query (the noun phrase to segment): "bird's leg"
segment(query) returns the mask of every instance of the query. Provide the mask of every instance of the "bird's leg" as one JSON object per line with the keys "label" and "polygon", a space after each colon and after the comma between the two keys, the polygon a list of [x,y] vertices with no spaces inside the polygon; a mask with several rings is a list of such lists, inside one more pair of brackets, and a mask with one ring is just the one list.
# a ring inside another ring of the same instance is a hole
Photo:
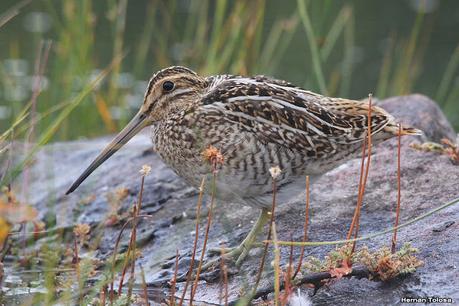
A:
{"label": "bird's leg", "polygon": [[246,237],[236,249],[234,256],[237,256],[236,266],[240,266],[242,262],[245,258],[252,247],[258,235],[263,229],[264,226],[268,221],[270,217],[269,210],[264,208],[263,207],[256,222]]}
{"label": "bird's leg", "polygon": [[[224,247],[224,257],[235,261],[236,266],[240,266],[250,250],[253,246],[258,235],[262,230],[264,225],[268,222],[269,218],[269,209],[263,208],[256,222],[244,240],[240,244],[239,246],[233,248],[225,249]],[[213,264],[210,262],[204,265],[203,269],[209,268]]]}

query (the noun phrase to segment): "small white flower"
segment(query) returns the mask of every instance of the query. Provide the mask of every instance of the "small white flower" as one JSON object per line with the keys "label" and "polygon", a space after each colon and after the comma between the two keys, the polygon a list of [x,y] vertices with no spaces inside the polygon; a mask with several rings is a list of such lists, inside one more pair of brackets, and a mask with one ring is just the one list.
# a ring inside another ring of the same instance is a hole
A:
{"label": "small white flower", "polygon": [[147,176],[151,171],[151,167],[148,165],[143,165],[140,171],[139,171],[142,176]]}
{"label": "small white flower", "polygon": [[271,167],[269,170],[270,173],[273,179],[275,179],[281,174],[281,170],[279,166],[274,166],[276,167]]}

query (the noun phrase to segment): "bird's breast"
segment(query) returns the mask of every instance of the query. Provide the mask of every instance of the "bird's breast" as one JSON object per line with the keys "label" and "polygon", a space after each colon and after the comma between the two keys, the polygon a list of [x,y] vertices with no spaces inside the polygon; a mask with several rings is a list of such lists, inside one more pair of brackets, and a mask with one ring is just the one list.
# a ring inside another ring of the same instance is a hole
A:
{"label": "bird's breast", "polygon": [[194,187],[198,187],[203,175],[210,172],[210,168],[208,164],[204,163],[202,156],[203,143],[196,137],[196,133],[186,126],[180,125],[163,124],[152,127],[152,140],[155,151],[166,164],[178,175]]}

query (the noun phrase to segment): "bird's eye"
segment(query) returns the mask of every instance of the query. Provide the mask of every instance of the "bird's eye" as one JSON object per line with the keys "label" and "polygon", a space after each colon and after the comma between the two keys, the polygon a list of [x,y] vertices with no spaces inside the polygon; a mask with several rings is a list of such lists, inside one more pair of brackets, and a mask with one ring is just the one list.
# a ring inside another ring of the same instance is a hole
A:
{"label": "bird's eye", "polygon": [[174,84],[173,82],[169,81],[165,81],[163,84],[163,90],[167,92],[171,91],[173,90],[175,85]]}

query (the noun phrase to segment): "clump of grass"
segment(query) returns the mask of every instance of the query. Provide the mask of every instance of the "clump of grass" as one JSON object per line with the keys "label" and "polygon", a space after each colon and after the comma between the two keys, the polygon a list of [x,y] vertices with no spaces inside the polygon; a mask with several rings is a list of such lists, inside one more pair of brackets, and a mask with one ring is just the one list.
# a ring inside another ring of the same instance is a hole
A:
{"label": "clump of grass", "polygon": [[459,165],[459,146],[449,139],[443,138],[440,144],[433,142],[427,142],[420,144],[414,143],[409,146],[420,151],[429,152],[433,152],[442,154],[448,156],[451,161],[454,165]]}
{"label": "clump of grass", "polygon": [[[326,284],[336,281],[344,277],[349,278],[349,277],[364,278],[376,281],[388,281],[396,277],[415,272],[416,269],[423,264],[415,255],[418,251],[406,243],[397,253],[392,253],[390,249],[385,246],[372,252],[365,246],[354,252],[352,250],[352,245],[347,244],[330,251],[322,260],[314,257],[307,257],[302,268],[303,273],[301,277],[294,280],[279,280],[279,285],[274,285],[263,289],[253,294],[249,299],[262,297],[276,290],[284,290],[284,294],[281,303],[285,301],[285,297],[295,289],[304,284],[311,285],[314,287],[314,292]],[[239,303],[246,306],[251,300],[247,299]]]}
{"label": "clump of grass", "polygon": [[[331,277],[339,278],[352,272],[351,266],[362,266],[368,270],[370,278],[379,279],[383,281],[387,281],[401,275],[410,273],[414,273],[417,268],[423,265],[423,262],[414,255],[419,251],[408,243],[403,245],[399,251],[392,253],[390,247],[384,246],[372,252],[367,246],[363,246],[353,253],[351,245],[346,245],[336,248],[325,255],[323,260],[313,257],[308,257],[303,265],[303,269],[314,273],[323,272],[330,272]],[[347,266],[343,266],[343,262],[349,261]]]}
{"label": "clump of grass", "polygon": [[307,257],[302,267],[304,269],[311,272],[322,272],[340,268],[342,267],[343,263],[353,258],[352,249],[352,245],[344,245],[332,250],[325,255],[323,261],[317,258],[312,256]]}
{"label": "clump of grass", "polygon": [[361,263],[366,267],[374,274],[378,276],[381,280],[386,281],[394,278],[400,275],[403,275],[415,272],[417,268],[423,265],[423,262],[414,255],[419,252],[417,249],[412,247],[409,243],[405,243],[399,251],[393,253],[391,249],[386,246],[372,252],[366,247],[361,247],[354,257],[355,262]]}

